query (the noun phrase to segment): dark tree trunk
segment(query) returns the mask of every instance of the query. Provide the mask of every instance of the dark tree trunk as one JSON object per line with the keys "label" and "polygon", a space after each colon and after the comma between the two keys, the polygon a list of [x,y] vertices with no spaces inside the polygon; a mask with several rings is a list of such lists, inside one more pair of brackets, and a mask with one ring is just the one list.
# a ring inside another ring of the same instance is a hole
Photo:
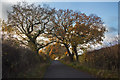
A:
{"label": "dark tree trunk", "polygon": [[73,46],[73,49],[75,53],[76,57],[76,61],[79,62],[79,57],[77,51],[77,47],[75,46]]}
{"label": "dark tree trunk", "polygon": [[37,47],[37,43],[36,45],[35,40],[31,39],[29,42],[29,46],[34,53],[38,55],[39,55],[39,49]]}
{"label": "dark tree trunk", "polygon": [[74,61],[73,58],[74,54],[71,54],[69,48],[67,44],[64,44],[66,48],[70,58],[70,61],[73,62]]}
{"label": "dark tree trunk", "polygon": [[71,56],[70,60],[71,58],[71,62],[74,62],[74,58],[73,60],[74,54],[71,54],[70,58]]}

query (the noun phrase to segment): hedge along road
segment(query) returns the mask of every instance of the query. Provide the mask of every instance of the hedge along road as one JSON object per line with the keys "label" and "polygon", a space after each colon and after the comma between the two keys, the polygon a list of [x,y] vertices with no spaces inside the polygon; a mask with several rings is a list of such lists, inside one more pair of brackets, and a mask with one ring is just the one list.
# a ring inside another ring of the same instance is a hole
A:
{"label": "hedge along road", "polygon": [[96,78],[91,75],[87,73],[80,71],[77,70],[71,67],[67,66],[59,61],[52,61],[51,65],[49,66],[44,76],[44,78]]}

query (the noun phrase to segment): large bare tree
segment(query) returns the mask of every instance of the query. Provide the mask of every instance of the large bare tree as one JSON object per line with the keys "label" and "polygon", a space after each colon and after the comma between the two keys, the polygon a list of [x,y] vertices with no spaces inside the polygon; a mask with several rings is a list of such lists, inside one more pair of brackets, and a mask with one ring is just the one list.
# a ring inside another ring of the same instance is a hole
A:
{"label": "large bare tree", "polygon": [[70,42],[69,44],[70,40],[67,36],[69,33],[68,34],[69,28],[69,27],[73,25],[75,23],[77,15],[76,17],[76,13],[71,10],[65,10],[59,9],[58,11],[56,10],[54,14],[54,16],[53,14],[50,20],[52,21],[52,23],[51,30],[48,30],[49,34],[52,34],[52,36],[56,37],[57,41],[58,42],[64,45],[65,46],[70,57],[71,61],[73,61],[73,56],[74,56],[70,51],[69,46],[70,48]]}
{"label": "large bare tree", "polygon": [[[104,34],[106,31],[106,29],[104,25],[103,25],[104,23],[101,19],[101,18],[97,16],[92,14],[93,15],[87,16],[86,14],[82,13],[80,14],[79,14],[76,23],[75,21],[75,25],[72,26],[72,29],[69,34],[70,39],[70,43],[72,47],[72,50],[73,52],[76,56],[77,61],[79,61],[78,59],[77,46],[80,45],[86,45],[84,44],[94,45],[101,44],[104,38]],[[81,46],[82,49],[84,49],[84,46]]]}
{"label": "large bare tree", "polygon": [[[77,62],[78,60],[78,56],[77,49],[76,49],[79,43],[80,45],[87,44],[94,44],[101,43],[102,39],[103,41],[104,33],[106,30],[103,24],[104,24],[100,17],[96,16],[97,15],[93,15],[87,16],[86,14],[78,12],[74,12],[73,10],[66,9],[68,10],[63,10],[59,9],[58,11],[56,10],[55,14],[52,16],[51,20],[53,25],[51,29],[50,31],[49,29],[49,34],[51,34],[58,39],[58,43],[59,42],[65,46],[71,59],[72,62],[73,60],[74,53],[76,56]],[[70,48],[68,47],[72,46],[72,53],[70,52]]]}
{"label": "large bare tree", "polygon": [[38,52],[39,49],[44,47],[51,43],[52,43],[52,42],[42,45],[44,44],[41,44],[37,43],[37,39],[40,35],[44,34],[45,30],[46,32],[47,24],[51,23],[50,22],[50,20],[49,20],[51,15],[54,13],[54,9],[50,8],[46,6],[37,5],[33,4],[29,4],[25,2],[21,3],[19,3],[15,5],[12,6],[12,10],[10,11],[8,11],[8,27],[13,27],[17,35],[18,36],[23,39],[21,41],[21,42],[26,45],[28,46],[34,51]]}

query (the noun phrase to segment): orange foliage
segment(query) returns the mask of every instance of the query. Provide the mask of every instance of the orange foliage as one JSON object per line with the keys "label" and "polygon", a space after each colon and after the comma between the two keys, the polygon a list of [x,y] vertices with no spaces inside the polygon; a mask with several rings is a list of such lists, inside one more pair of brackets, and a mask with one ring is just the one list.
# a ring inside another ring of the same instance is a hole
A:
{"label": "orange foliage", "polygon": [[66,51],[65,54],[66,55],[69,53]]}
{"label": "orange foliage", "polygon": [[51,55],[53,48],[52,48],[49,53],[49,55]]}
{"label": "orange foliage", "polygon": [[39,50],[39,54],[43,53],[42,52],[42,50]]}

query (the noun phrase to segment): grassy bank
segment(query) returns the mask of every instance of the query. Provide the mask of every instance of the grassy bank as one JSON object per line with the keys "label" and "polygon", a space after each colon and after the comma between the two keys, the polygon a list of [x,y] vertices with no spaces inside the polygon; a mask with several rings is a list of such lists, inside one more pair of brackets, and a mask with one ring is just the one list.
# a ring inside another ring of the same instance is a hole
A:
{"label": "grassy bank", "polygon": [[90,67],[83,65],[80,64],[75,62],[71,63],[67,63],[63,61],[61,61],[62,63],[74,68],[84,72],[86,72],[92,75],[97,78],[113,78],[117,79],[120,78],[117,72],[112,71],[110,70],[106,70],[98,69]]}
{"label": "grassy bank", "polygon": [[20,73],[18,77],[19,78],[43,78],[48,66],[51,64],[49,63],[40,63],[42,64],[37,64],[33,67],[28,69],[25,73]]}
{"label": "grassy bank", "polygon": [[14,40],[10,41],[12,40],[4,40],[2,43],[2,76],[3,80],[5,78],[31,78],[31,77],[34,78],[42,78],[45,72],[45,71],[50,63],[50,58],[46,55],[41,56],[41,55],[39,56],[31,50],[27,48],[20,46],[18,45],[21,45]]}
{"label": "grassy bank", "polygon": [[120,45],[117,45],[116,43],[116,45],[108,47],[102,48],[101,49],[88,52],[85,53],[79,56],[79,63],[75,62],[71,62],[69,61],[69,57],[66,57],[61,60],[61,62],[68,65],[69,66],[76,68],[76,69],[84,71],[89,73],[99,78],[120,78],[119,76],[120,76],[119,61],[118,54],[120,53],[119,48]]}

